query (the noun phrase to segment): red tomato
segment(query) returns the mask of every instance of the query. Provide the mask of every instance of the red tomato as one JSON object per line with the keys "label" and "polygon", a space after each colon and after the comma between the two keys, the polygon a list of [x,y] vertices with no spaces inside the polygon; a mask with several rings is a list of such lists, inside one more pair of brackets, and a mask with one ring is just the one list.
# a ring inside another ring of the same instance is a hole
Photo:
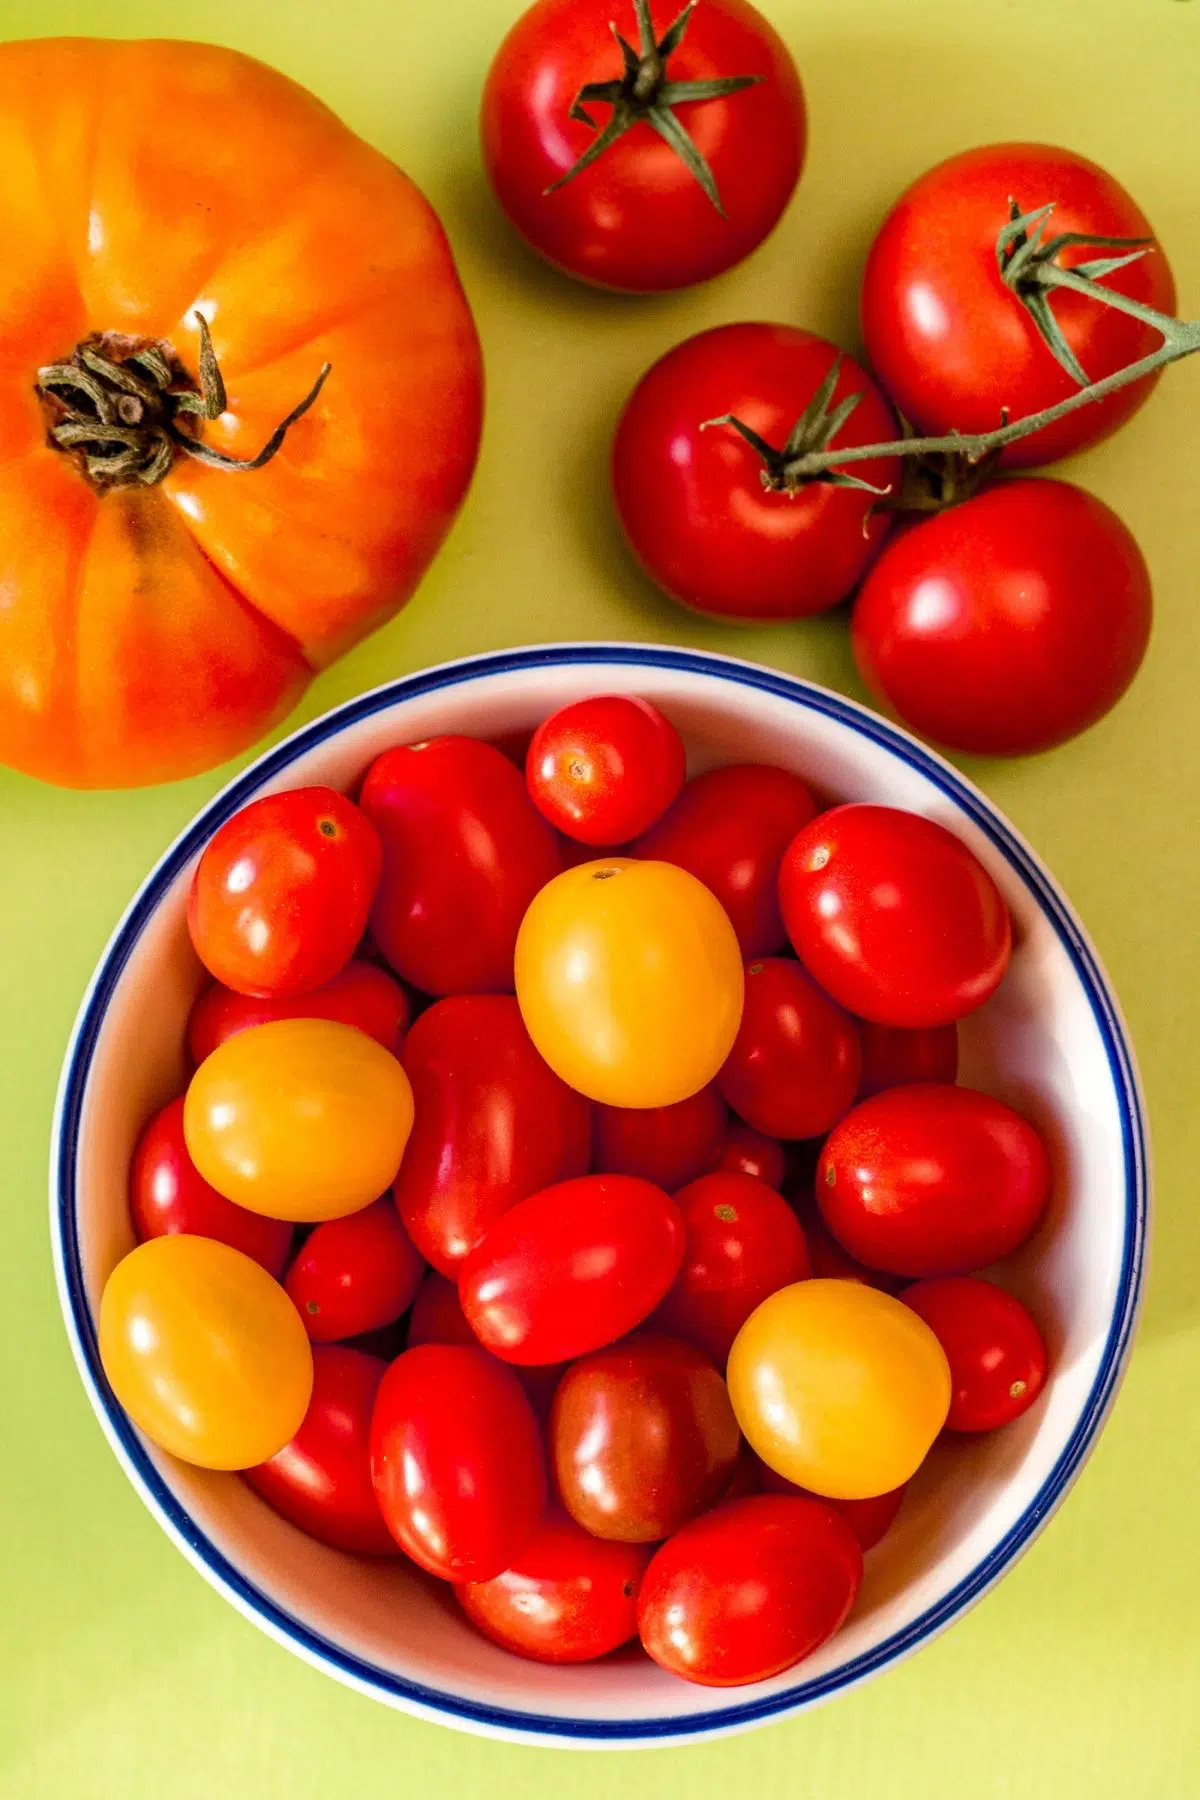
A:
{"label": "red tomato", "polygon": [[454,1592],[466,1615],[480,1631],[507,1650],[533,1660],[559,1664],[586,1662],[601,1657],[637,1636],[636,1597],[651,1553],[649,1547],[598,1540],[557,1510],[551,1510],[512,1567],[490,1581],[459,1585]]}
{"label": "red tomato", "polygon": [[197,953],[207,969],[225,986],[256,997],[296,996],[322,986],[346,965],[362,936],[380,877],[381,849],[375,828],[349,800],[329,787],[314,787],[265,796],[247,805],[215,833],[202,854],[188,894],[188,928]]}
{"label": "red tomato", "polygon": [[861,1054],[856,1023],[827,997],[799,964],[782,958],[767,958],[747,964],[743,1015],[735,1043],[717,1079],[721,1093],[736,1113],[756,1129],[773,1138],[806,1138],[824,1135],[853,1103],[860,1079]]}
{"label": "red tomato", "polygon": [[[883,1539],[897,1516],[909,1484],[904,1485],[879,1495],[861,1499],[825,1499],[824,1503],[830,1506],[846,1521],[863,1551],[871,1549]],[[816,1499],[823,1498],[791,1482],[771,1469],[758,1458],[754,1457],[759,1473],[759,1491]]]}
{"label": "red tomato", "polygon": [[595,1172],[638,1176],[672,1193],[703,1172],[715,1155],[726,1126],[727,1112],[716,1086],[711,1083],[687,1099],[662,1107],[639,1109],[596,1105],[593,1110],[592,1133],[592,1167]]}
{"label": "red tomato", "polygon": [[391,1325],[411,1304],[426,1266],[401,1223],[389,1196],[356,1213],[319,1224],[306,1240],[287,1274],[285,1287],[301,1316],[310,1339],[316,1343],[332,1342]]}
{"label": "red tomato", "polygon": [[857,804],[833,808],[800,833],[785,855],[781,869],[780,896],[785,923],[796,953],[820,985],[847,1009],[875,1023],[922,1029],[955,1021],[983,1003],[1002,980],[1011,952],[1011,920],[1003,899],[989,874],[963,842],[939,823],[907,811],[877,805]]}
{"label": "red tomato", "polygon": [[712,1173],[693,1182],[675,1195],[686,1230],[686,1249],[679,1275],[655,1316],[655,1324],[699,1346],[723,1368],[737,1332],[758,1304],[779,1288],[808,1277],[811,1271],[805,1236],[796,1215],[779,1193],[753,1177],[736,1173]]}
{"label": "red tomato", "polygon": [[[816,481],[789,488],[782,467],[784,445],[840,357],[832,406],[861,394],[856,409],[834,434],[838,448],[892,441],[897,432],[887,404],[864,370],[827,340],[788,325],[736,324],[713,328],[678,345],[649,370],[631,396],[619,423],[612,456],[616,506],[631,548],[648,576],[676,600],[703,613],[741,620],[793,619],[828,610],[845,597],[861,578],[888,529],[887,514],[872,510],[875,494]],[[855,475],[879,488],[898,487],[901,469],[896,458],[856,463]],[[728,414],[735,416],[772,449],[768,460],[730,425],[708,423]]]}
{"label": "red tomato", "polygon": [[856,1281],[894,1295],[902,1285],[900,1278],[869,1268],[851,1257],[828,1231],[809,1187],[802,1195],[793,1194],[788,1202],[800,1223],[805,1236],[813,1278],[818,1278]]}
{"label": "red tomato", "polygon": [[852,631],[855,658],[867,686],[915,731],[955,750],[984,754],[1020,754],[1051,748],[1092,725],[1115,705],[1139,671],[1153,622],[1150,576],[1137,542],[1116,514],[1095,497],[1065,482],[1029,479],[1001,482],[896,536],[868,576],[855,603]]}
{"label": "red tomato", "polygon": [[989,1431],[1010,1422],[1028,1409],[1044,1387],[1047,1365],[1045,1345],[1036,1323],[1019,1299],[994,1284],[974,1277],[948,1277],[920,1282],[902,1291],[900,1298],[924,1319],[940,1342],[951,1368],[952,1396],[946,1427],[957,1432]]}
{"label": "red tomato", "polygon": [[[432,1270],[427,1273],[418,1290],[409,1319],[407,1347],[412,1348],[425,1343],[457,1344],[477,1348],[481,1347],[463,1312],[456,1284]],[[550,1408],[564,1365],[557,1363],[543,1366],[516,1367],[514,1371],[540,1420],[548,1417]]]}
{"label": "red tomato", "polygon": [[858,1026],[863,1059],[858,1094],[860,1100],[894,1087],[931,1082],[952,1084],[956,1080],[958,1064],[958,1035],[955,1023],[922,1029],[909,1030],[863,1021]]}
{"label": "red tomato", "polygon": [[219,1045],[239,1031],[280,1018],[319,1017],[355,1026],[398,1056],[412,1008],[406,991],[384,970],[356,958],[328,982],[305,995],[266,999],[243,995],[219,984],[204,990],[193,1007],[188,1024],[188,1051],[197,1067]]}
{"label": "red tomato", "polygon": [[[996,241],[1010,218],[1011,200],[1025,213],[1053,202],[1045,237],[1075,231],[1091,237],[1151,237],[1151,226],[1130,196],[1097,165],[1072,152],[1046,145],[1010,143],[967,150],[932,168],[908,189],[892,209],[872,247],[862,286],[862,326],[870,363],[906,418],[922,433],[984,432],[999,425],[1004,408],[1014,420],[1043,410],[1077,392],[1077,383],[1055,359],[1025,307],[1000,276]],[[1090,380],[1095,381],[1149,354],[1162,341],[1153,327],[1085,295],[1057,290],[1050,297],[1051,311]],[[1157,379],[1155,374],[1078,411],[1003,451],[1008,466],[1033,466],[1081,449],[1110,434],[1143,404]],[[1105,286],[1160,311],[1174,312],[1175,286],[1167,259],[1158,249],[1103,279]],[[1057,260],[1066,268],[1088,260],[1097,253],[1081,244],[1066,247]]]}
{"label": "red tomato", "polygon": [[777,1191],[781,1190],[785,1177],[786,1163],[783,1145],[735,1119],[730,1123],[706,1173],[736,1173],[752,1177]]}
{"label": "red tomato", "polygon": [[735,929],[745,958],[772,953],[784,947],[787,939],[778,903],[778,877],[782,856],[795,835],[814,818],[817,809],[805,784],[789,771],[766,765],[731,765],[711,770],[690,780],[663,819],[633,845],[632,855],[677,864],[703,882],[721,903]]}
{"label": "red tomato", "polygon": [[321,1542],[345,1550],[373,1556],[396,1556],[398,1549],[383,1519],[371,1480],[369,1449],[370,1423],[376,1396],[387,1366],[383,1360],[344,1346],[321,1346],[313,1352],[313,1397],[294,1439],[268,1461],[244,1472],[244,1480],[284,1518]]}
{"label": "red tomato", "polygon": [[538,811],[559,831],[592,847],[620,846],[654,824],[679,793],[686,775],[686,754],[679,733],[657,708],[642,699],[620,696],[601,696],[581,700],[554,713],[535,731],[526,762],[527,785]]}
{"label": "red tomato", "polygon": [[[705,0],[668,51],[648,65],[632,0],[539,0],[513,26],[492,63],[484,90],[481,123],[485,168],[501,205],[526,242],[559,268],[593,284],[640,292],[678,288],[718,274],[748,255],[774,227],[798,180],[805,150],[805,106],[798,75],[786,47],[765,18],[744,0]],[[615,102],[640,116],[588,166],[564,180],[615,117]],[[736,77],[754,77],[754,87],[701,99],[673,98],[672,84],[721,81]],[[686,133],[707,167],[708,192],[664,131]],[[590,119],[573,112],[581,91],[596,82],[616,84],[606,98],[587,101]],[[657,0],[652,28],[661,44],[677,9]],[[645,116],[652,104],[672,108],[661,138]],[[631,45],[632,68],[611,38],[615,30]]]}
{"label": "red tomato", "polygon": [[419,1017],[408,1037],[402,1059],[414,1091],[415,1124],[394,1188],[396,1203],[411,1238],[428,1261],[445,1274],[456,1275],[463,1259],[500,1215],[521,1199],[557,1181],[586,1173],[589,1158],[590,1114],[588,1103],[554,1074],[533,1046],[514,998],[499,995],[457,996],[437,1002]]}
{"label": "red tomato", "polygon": [[384,1519],[397,1542],[423,1569],[450,1582],[487,1581],[511,1566],[538,1529],[546,1497],[543,1451],[535,1415],[515,1375],[481,1350],[459,1346],[428,1344],[404,1352],[389,1368],[378,1393],[370,1433],[372,1479]]}
{"label": "red tomato", "polygon": [[520,921],[535,892],[562,869],[555,836],[535,810],[518,769],[494,746],[468,737],[447,736],[389,750],[375,760],[364,781],[359,804],[379,830],[383,846],[383,873],[371,919],[372,931],[386,959],[404,979],[428,994],[513,991],[513,954]]}
{"label": "red tomato", "polygon": [[1051,1180],[1049,1160],[1040,1136],[1024,1118],[1002,1102],[970,1089],[929,1083],[890,1090],[858,1105],[831,1134],[822,1153],[817,1186],[818,1205],[830,1230],[851,1255],[870,1266],[901,1275],[917,1277],[970,1272],[1010,1254],[1033,1232],[1047,1204]]}
{"label": "red tomato", "polygon": [[184,1098],[179,1097],[155,1114],[142,1131],[132,1158],[130,1181],[130,1214],[139,1241],[166,1235],[183,1234],[213,1238],[245,1253],[276,1278],[281,1276],[291,1248],[293,1231],[291,1223],[255,1214],[226,1199],[202,1177],[188,1153],[183,1132]]}
{"label": "red tomato", "polygon": [[482,1343],[507,1362],[541,1364],[566,1361],[613,1342],[647,1318],[667,1292],[678,1271],[684,1251],[684,1226],[676,1203],[652,1184],[632,1177],[597,1175],[555,1185],[525,1200],[499,1218],[462,1266],[458,1282],[464,1313]]}
{"label": "red tomato", "polygon": [[648,1653],[668,1671],[699,1684],[727,1688],[769,1679],[809,1655],[838,1630],[852,1608],[862,1577],[862,1552],[847,1522],[824,1501],[771,1495],[738,1499],[688,1523],[657,1551],[643,1579],[637,1610],[641,1640]]}

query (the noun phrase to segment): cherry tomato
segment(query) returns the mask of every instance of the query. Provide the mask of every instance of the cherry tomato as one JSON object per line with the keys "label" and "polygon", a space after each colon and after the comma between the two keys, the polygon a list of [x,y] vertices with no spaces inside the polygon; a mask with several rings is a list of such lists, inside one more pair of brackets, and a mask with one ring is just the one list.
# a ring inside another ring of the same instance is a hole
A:
{"label": "cherry tomato", "polygon": [[1002,979],[1011,953],[1011,922],[1007,908],[991,877],[963,842],[939,823],[916,814],[885,806],[857,804],[837,807],[818,818],[796,838],[783,859],[780,880],[782,910],[792,944],[811,974],[843,1007],[878,1024],[924,1029],[959,1019],[986,1001]]}
{"label": "cherry tomato", "polygon": [[862,1553],[849,1526],[830,1506],[816,1499],[763,1495],[734,1500],[687,1524],[656,1552],[643,1579],[637,1608],[641,1641],[651,1657],[668,1671],[698,1684],[717,1687],[743,1686],[779,1674],[812,1653],[842,1626],[856,1599],[862,1576]]}
{"label": "cherry tomato", "polygon": [[130,1214],[139,1241],[179,1233],[213,1238],[245,1253],[277,1279],[282,1273],[292,1244],[293,1229],[287,1222],[263,1217],[227,1200],[201,1176],[188,1153],[183,1132],[184,1098],[179,1097],[155,1114],[143,1130],[132,1157],[130,1184]]}
{"label": "cherry tomato", "polygon": [[514,998],[499,995],[459,996],[439,1001],[422,1014],[409,1034],[403,1060],[414,1091],[415,1124],[395,1186],[396,1205],[420,1253],[445,1274],[455,1275],[465,1256],[504,1211],[530,1194],[561,1180],[586,1173],[589,1158],[590,1120],[588,1103],[555,1075],[534,1048]]}
{"label": "cherry tomato", "polygon": [[651,1552],[646,1547],[596,1539],[559,1511],[551,1509],[512,1567],[490,1581],[461,1584],[454,1593],[467,1616],[480,1631],[509,1651],[536,1661],[559,1664],[587,1662],[603,1656],[637,1636],[636,1598]]}
{"label": "cherry tomato", "polygon": [[817,1278],[780,1289],[760,1304],[740,1331],[730,1354],[727,1375],[730,1395],[741,1430],[764,1463],[800,1487],[831,1498],[864,1499],[884,1493],[909,1481],[943,1426],[950,1401],[950,1372],[934,1332],[899,1300],[857,1282]]}
{"label": "cherry tomato", "polygon": [[713,1079],[733,1044],[741,1014],[744,982],[741,959],[732,925],[711,893],[689,873],[665,863],[612,858],[566,871],[537,894],[521,926],[516,948],[516,992],[526,1026],[541,1055],[565,1081],[592,1100],[619,1107],[662,1107],[688,1098]]}
{"label": "cherry tomato", "polygon": [[[463,1313],[457,1285],[431,1269],[418,1289],[409,1320],[407,1344],[410,1349],[426,1343],[458,1344],[480,1349],[479,1341]],[[564,1367],[560,1362],[543,1366],[514,1367],[514,1371],[539,1419],[547,1419],[556,1388]]]}
{"label": "cherry tomato", "polygon": [[395,1540],[419,1566],[449,1582],[487,1581],[511,1566],[537,1531],[546,1499],[543,1453],[536,1418],[516,1376],[480,1349],[428,1343],[405,1352],[389,1367],[378,1392],[370,1433],[371,1475],[382,1514]]}
{"label": "cherry tomato", "polygon": [[193,1077],[185,1099],[184,1126],[187,1148],[202,1176],[229,1199],[270,1217],[312,1222],[358,1212],[394,1181],[412,1124],[413,1102],[408,1079],[398,1060],[360,1030],[329,1020],[287,1019],[255,1026],[233,1036],[212,1053]]}
{"label": "cherry tomato", "polygon": [[[744,621],[793,619],[830,609],[859,582],[888,529],[887,515],[872,510],[875,494],[815,481],[791,488],[782,470],[785,443],[837,364],[831,407],[861,395],[853,413],[833,435],[838,448],[892,441],[897,432],[886,402],[864,371],[827,340],[788,325],[734,324],[709,329],[672,350],[646,373],[624,409],[613,446],[613,481],[618,515],[634,554],[648,576],[676,600],[703,613]],[[901,471],[895,458],[856,463],[855,474],[879,488],[897,487]],[[731,426],[714,422],[732,414],[770,448],[766,458]]]}
{"label": "cherry tomato", "polygon": [[[878,234],[867,262],[862,291],[862,327],[870,363],[906,418],[923,434],[990,431],[1006,410],[1014,420],[1043,410],[1077,392],[1077,384],[1051,353],[1026,308],[1001,277],[996,244],[1014,201],[1023,213],[1054,203],[1045,236],[1078,232],[1090,237],[1150,238],[1153,230],[1131,197],[1097,165],[1071,151],[1040,144],[1004,143],[961,152],[922,175],[898,200]],[[1161,339],[1154,327],[1085,295],[1056,289],[1049,298],[1053,317],[1092,382],[1156,350]],[[1095,443],[1116,429],[1144,403],[1158,378],[1155,373],[1005,448],[1002,460],[1011,467],[1042,464]],[[1104,286],[1161,312],[1174,312],[1175,286],[1168,261],[1158,249],[1102,279]],[[1056,259],[1065,268],[1087,261],[1097,252],[1080,244],[1067,246]]]}
{"label": "cherry tomato", "polygon": [[403,1227],[390,1197],[385,1197],[355,1214],[322,1223],[309,1235],[288,1272],[285,1284],[313,1343],[329,1343],[392,1325],[412,1303],[426,1265]]}
{"label": "cherry tomato", "polygon": [[262,997],[297,995],[321,986],[345,967],[362,935],[380,877],[381,849],[375,828],[349,800],[329,787],[314,787],[265,796],[247,805],[216,832],[201,855],[188,896],[188,927],[197,955],[219,982],[239,992]]}
{"label": "cherry tomato", "polygon": [[779,869],[783,853],[797,833],[815,816],[816,807],[804,782],[788,771],[767,765],[730,765],[708,771],[690,780],[666,815],[634,844],[632,854],[640,858],[665,861],[686,869],[709,888],[722,905],[734,927],[744,956],[748,959],[783,949],[786,937],[777,897]]}
{"label": "cherry tomato", "polygon": [[152,1442],[187,1462],[209,1469],[242,1470],[268,1459],[293,1438],[307,1411],[313,1383],[312,1351],[299,1316],[284,1290],[256,1261],[225,1244],[201,1236],[173,1235],[147,1240],[119,1262],[105,1284],[99,1313],[99,1348],[105,1374],[121,1406]]}
{"label": "cherry tomato", "polygon": [[679,1269],[684,1251],[684,1228],[678,1205],[659,1189],[634,1177],[598,1175],[558,1184],[526,1199],[499,1218],[460,1269],[459,1290],[464,1313],[482,1344],[507,1361],[525,1365],[563,1362],[611,1343],[645,1320],[666,1294]]}
{"label": "cherry tomato", "polygon": [[705,1173],[735,1173],[749,1176],[778,1191],[784,1183],[786,1165],[783,1145],[735,1119],[729,1124]]}
{"label": "cherry tomato", "polygon": [[513,952],[520,920],[537,890],[560,870],[561,860],[553,832],[536,812],[518,769],[494,746],[468,737],[448,736],[387,751],[372,763],[360,795],[361,808],[377,827],[383,844],[383,873],[371,920],[373,933],[388,962],[407,981],[429,994],[511,992]]}
{"label": "cherry tomato", "polygon": [[826,1228],[809,1183],[802,1191],[790,1193],[788,1201],[804,1232],[813,1277],[857,1281],[890,1294],[898,1294],[903,1284],[903,1279],[868,1267],[850,1256]]}
{"label": "cherry tomato", "polygon": [[581,700],[554,713],[535,731],[526,763],[527,785],[538,811],[559,831],[590,846],[607,847],[621,845],[653,825],[680,792],[687,771],[684,745],[674,726],[649,701],[623,696],[600,696]]}
{"label": "cherry tomato", "polygon": [[994,1284],[974,1277],[950,1277],[921,1281],[903,1291],[901,1297],[932,1329],[948,1358],[953,1393],[946,1425],[952,1432],[990,1431],[1015,1419],[1030,1407],[1044,1387],[1047,1365],[1045,1345],[1036,1323],[1019,1299]]}
{"label": "cherry tomato", "polygon": [[894,1274],[916,1277],[970,1272],[1008,1255],[1029,1237],[1041,1218],[1050,1194],[1051,1172],[1044,1144],[1032,1125],[1005,1103],[971,1089],[932,1084],[892,1089],[856,1106],[827,1139],[818,1171],[817,1198],[826,1225],[856,1259]]}
{"label": "cherry tomato", "polygon": [[863,1021],[859,1025],[862,1065],[858,1094],[860,1100],[894,1087],[929,1082],[953,1084],[957,1076],[958,1060],[958,1033],[954,1023],[923,1029],[909,1030]]}
{"label": "cherry tomato", "polygon": [[696,1180],[675,1195],[687,1232],[684,1259],[677,1278],[655,1316],[655,1324],[699,1346],[723,1369],[737,1332],[759,1303],[778,1288],[806,1278],[811,1272],[804,1232],[793,1210],[777,1192],[747,1174],[713,1173]]}
{"label": "cherry tomato", "polygon": [[757,1130],[777,1139],[823,1136],[851,1106],[857,1092],[862,1064],[856,1023],[827,997],[800,965],[784,958],[766,958],[747,964],[744,1007],[738,1035],[717,1080],[720,1091],[731,1108]]}
{"label": "cherry tomato", "polygon": [[[846,1521],[863,1551],[874,1548],[888,1532],[898,1513],[907,1489],[905,1484],[889,1492],[862,1499],[829,1499],[824,1501]],[[822,1498],[779,1475],[750,1452],[749,1456],[758,1469],[758,1488],[747,1490],[811,1498]]]}
{"label": "cherry tomato", "polygon": [[[481,123],[485,167],[498,200],[516,229],[536,251],[569,274],[602,286],[637,292],[665,291],[710,278],[746,257],[773,229],[798,180],[805,152],[806,118],[800,81],[788,50],[766,19],[745,0],[707,0],[652,66],[636,62],[646,51],[634,0],[538,0],[513,26],[492,63],[484,90]],[[579,173],[566,177],[613,119],[613,97],[589,101],[585,116],[573,111],[582,90],[597,82],[622,84],[622,105],[641,115]],[[673,102],[670,84],[719,82],[751,76],[754,86]],[[662,44],[677,10],[651,0],[650,29]],[[646,117],[653,104],[673,108],[660,137]],[[703,161],[691,168],[678,147],[682,138]],[[618,31],[631,48],[633,67],[611,38]]]}
{"label": "cherry tomato", "polygon": [[596,1106],[592,1115],[592,1165],[594,1172],[635,1175],[672,1193],[704,1172],[719,1147],[726,1126],[727,1110],[715,1085],[710,1083],[688,1098],[668,1106],[648,1108]]}
{"label": "cherry tomato", "polygon": [[336,1548],[371,1556],[396,1556],[399,1550],[384,1522],[371,1480],[369,1452],[370,1423],[377,1392],[388,1365],[381,1359],[352,1348],[328,1345],[313,1350],[313,1396],[295,1437],[266,1462],[245,1471],[244,1479],[276,1512],[319,1541]]}
{"label": "cherry tomato", "polygon": [[1115,705],[1135,677],[1149,642],[1153,599],[1148,569],[1136,540],[1115,513],[1095,497],[1062,481],[1026,479],[1001,482],[896,536],[868,576],[855,603],[852,632],[854,655],[867,687],[914,730],[955,750],[984,754],[1022,754],[1051,748],[1094,724]]}
{"label": "cherry tomato", "polygon": [[406,991],[384,970],[356,958],[328,982],[305,995],[264,999],[243,995],[218,984],[202,992],[193,1007],[188,1024],[188,1047],[193,1063],[198,1065],[225,1040],[248,1027],[281,1018],[312,1017],[331,1019],[356,1027],[399,1056],[412,1008]]}

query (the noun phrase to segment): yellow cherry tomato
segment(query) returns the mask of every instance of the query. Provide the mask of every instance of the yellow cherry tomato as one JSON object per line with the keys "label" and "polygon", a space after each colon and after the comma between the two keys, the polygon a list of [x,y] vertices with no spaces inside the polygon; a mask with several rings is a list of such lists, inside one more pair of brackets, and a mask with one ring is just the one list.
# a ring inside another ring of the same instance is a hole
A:
{"label": "yellow cherry tomato", "polygon": [[925,1321],[895,1298],[855,1281],[813,1279],[782,1288],[759,1305],[740,1330],[728,1359],[727,1382],[737,1420],[752,1448],[772,1470],[800,1486],[832,1499],[864,1499],[896,1489],[914,1474],[945,1421],[952,1393],[948,1359]]}
{"label": "yellow cherry tomato", "polygon": [[220,1241],[175,1234],[145,1241],[119,1263],[105,1286],[100,1307],[99,1344],[104,1370],[119,1402],[150,1440],[184,1460],[209,1469],[236,1470],[252,1467],[272,1457],[295,1436],[310,1402],[313,1380],[312,1350],[300,1316],[284,1289],[254,1260]]}
{"label": "yellow cherry tomato", "polygon": [[280,1019],[249,1028],[226,1040],[204,1061],[191,1081],[185,1100],[184,1133],[189,1153],[205,1179],[228,1199],[259,1214],[300,1222],[322,1221],[358,1211],[384,1193],[397,1174],[413,1121],[413,1099],[408,1077],[397,1059],[376,1041],[351,1026],[323,1019]]}
{"label": "yellow cherry tomato", "polygon": [[592,1100],[626,1108],[656,1108],[685,1099],[707,1084],[724,1063],[739,1028],[743,1001],[743,966],[735,931],[716,898],[691,873],[667,863],[617,858],[600,860],[565,871],[540,890],[525,913],[515,948],[515,988],[521,1012],[534,1044],[550,1067],[567,1083]]}

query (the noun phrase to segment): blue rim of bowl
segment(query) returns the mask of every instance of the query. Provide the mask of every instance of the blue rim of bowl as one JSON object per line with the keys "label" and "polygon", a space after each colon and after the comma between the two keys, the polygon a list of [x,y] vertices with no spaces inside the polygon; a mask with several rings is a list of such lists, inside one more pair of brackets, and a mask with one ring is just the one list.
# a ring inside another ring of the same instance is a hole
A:
{"label": "blue rim of bowl", "polygon": [[[915,1650],[981,1597],[1043,1528],[1085,1461],[1112,1403],[1130,1348],[1141,1295],[1148,1216],[1146,1131],[1136,1067],[1114,997],[1082,926],[1045,868],[979,791],[925,746],[865,708],[803,680],[737,659],[663,646],[581,643],[484,654],[415,673],[354,699],[293,734],[250,766],[212,801],[152,870],[112,937],[79,1013],[60,1084],[51,1163],[52,1232],[67,1325],[88,1393],[143,1498],[215,1585],[274,1636],[354,1686],[421,1714],[502,1735],[601,1743],[664,1741],[729,1731],[802,1709],[848,1688]],[[681,671],[738,683],[821,713],[879,744],[933,782],[972,820],[1025,883],[1050,921],[1087,995],[1105,1049],[1121,1119],[1126,1215],[1122,1262],[1113,1316],[1096,1379],[1065,1447],[1034,1500],[991,1552],[947,1594],[901,1631],[837,1669],[770,1695],[701,1713],[631,1720],[558,1717],[477,1703],[385,1672],[320,1636],[249,1582],[197,1526],[166,1485],[105,1381],[83,1279],[77,1231],[74,1174],[82,1108],[91,1062],[107,1007],[133,949],[166,889],[213,833],[271,777],[345,728],[405,700],[481,678],[580,663]]]}

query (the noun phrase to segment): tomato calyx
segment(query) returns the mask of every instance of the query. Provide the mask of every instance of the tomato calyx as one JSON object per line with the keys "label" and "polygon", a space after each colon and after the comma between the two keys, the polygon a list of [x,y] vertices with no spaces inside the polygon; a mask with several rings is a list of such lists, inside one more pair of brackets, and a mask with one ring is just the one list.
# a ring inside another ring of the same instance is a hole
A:
{"label": "tomato calyx", "polygon": [[881,497],[890,491],[833,467],[832,441],[863,398],[862,390],[845,396],[835,407],[832,403],[843,359],[838,354],[782,448],[776,448],[732,412],[701,422],[700,431],[720,426],[732,427],[764,462],[759,476],[765,490],[793,497],[809,482],[861,489]]}
{"label": "tomato calyx", "polygon": [[[696,1],[691,0],[676,17],[661,39],[657,39],[648,0],[634,0],[640,45],[636,51],[613,23],[610,28],[622,56],[623,70],[619,78],[587,83],[578,91],[568,116],[596,131],[596,137],[574,164],[543,192],[547,195],[555,193],[598,159],[635,124],[643,122],[651,126],[684,163],[722,218],[726,215],[711,168],[673,109],[677,104],[701,102],[728,96],[765,79],[757,74],[691,81],[671,81],[666,64],[683,39]],[[588,109],[593,104],[610,105],[612,114],[602,130]]]}
{"label": "tomato calyx", "polygon": [[[936,514],[975,496],[992,476],[1000,457],[999,449],[991,449],[976,459],[958,450],[920,453],[905,456],[902,465],[903,473],[899,494],[883,496],[872,510],[901,515]],[[1007,423],[1008,413],[1002,408],[1002,423]]]}

